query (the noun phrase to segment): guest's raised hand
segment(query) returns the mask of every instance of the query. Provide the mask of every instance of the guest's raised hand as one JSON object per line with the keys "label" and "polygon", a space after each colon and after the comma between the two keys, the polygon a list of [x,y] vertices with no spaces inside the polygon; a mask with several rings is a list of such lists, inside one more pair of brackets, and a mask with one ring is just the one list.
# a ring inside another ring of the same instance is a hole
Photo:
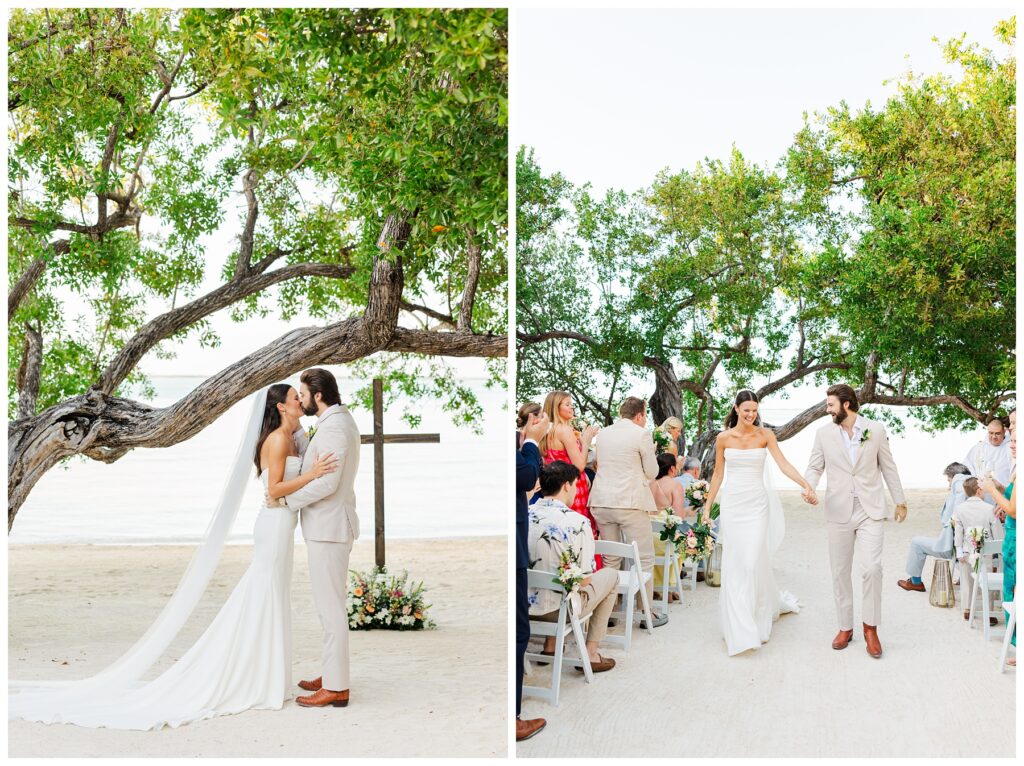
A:
{"label": "guest's raised hand", "polygon": [[531,415],[528,423],[523,429],[524,437],[539,443],[540,439],[544,437],[548,432],[550,428],[550,421],[546,413],[537,414]]}
{"label": "guest's raised hand", "polygon": [[582,439],[585,441],[591,441],[597,434],[601,429],[597,424],[591,424],[586,427],[582,433]]}

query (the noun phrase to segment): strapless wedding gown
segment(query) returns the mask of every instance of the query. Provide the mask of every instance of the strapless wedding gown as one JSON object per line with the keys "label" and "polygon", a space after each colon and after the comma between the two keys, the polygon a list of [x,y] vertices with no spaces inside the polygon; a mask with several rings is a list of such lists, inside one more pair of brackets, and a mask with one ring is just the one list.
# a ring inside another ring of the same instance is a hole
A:
{"label": "strapless wedding gown", "polygon": [[799,612],[799,606],[793,594],[778,590],[770,561],[784,535],[784,518],[778,496],[766,483],[765,475],[767,448],[747,449],[725,448],[726,474],[720,501],[719,525],[723,556],[721,565],[720,614],[721,627],[729,655],[735,655],[747,650],[760,648],[761,644],[769,640],[774,621],[784,612]]}
{"label": "strapless wedding gown", "polygon": [[[297,514],[285,507],[264,507],[258,513],[253,532],[253,561],[209,627],[183,657],[155,679],[125,688],[100,687],[85,694],[75,692],[74,684],[56,684],[51,688],[31,688],[9,695],[9,718],[52,723],[72,723],[83,727],[144,730],[174,727],[193,721],[255,709],[280,709],[291,694],[291,643],[290,588]],[[301,468],[301,458],[286,458],[285,481],[297,477]],[[267,471],[262,472],[261,481],[266,487]]]}

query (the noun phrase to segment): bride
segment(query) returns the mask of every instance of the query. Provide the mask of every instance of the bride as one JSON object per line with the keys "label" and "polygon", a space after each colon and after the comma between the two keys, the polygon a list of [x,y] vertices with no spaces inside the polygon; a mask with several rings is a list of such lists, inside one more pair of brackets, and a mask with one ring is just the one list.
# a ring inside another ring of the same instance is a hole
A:
{"label": "bride", "polygon": [[713,502],[725,479],[720,505],[719,525],[723,556],[721,570],[720,619],[728,653],[732,656],[750,649],[757,649],[769,639],[773,623],[782,612],[799,612],[799,606],[794,595],[777,589],[771,566],[771,559],[784,536],[784,518],[779,498],[771,486],[765,458],[770,453],[783,473],[804,488],[806,497],[813,498],[813,489],[781,453],[775,435],[770,429],[762,427],[758,413],[758,398],[752,390],[742,390],[737,394],[724,431],[717,436],[715,466],[703,511],[703,520],[708,522]]}
{"label": "bride", "polygon": [[144,636],[114,664],[92,677],[72,682],[10,681],[8,719],[75,724],[83,727],[149,730],[252,709],[280,709],[291,688],[290,589],[296,513],[279,504],[261,506],[253,528],[253,561],[211,624],[185,655],[152,681],[141,680],[179,632],[206,588],[238,510],[253,463],[267,493],[274,499],[294,492],[316,478],[338,468],[333,454],[323,455],[307,473],[300,474],[301,459],[294,436],[303,412],[296,389],[286,384],[276,384],[257,393],[245,433],[222,496],[203,541],[167,605]]}

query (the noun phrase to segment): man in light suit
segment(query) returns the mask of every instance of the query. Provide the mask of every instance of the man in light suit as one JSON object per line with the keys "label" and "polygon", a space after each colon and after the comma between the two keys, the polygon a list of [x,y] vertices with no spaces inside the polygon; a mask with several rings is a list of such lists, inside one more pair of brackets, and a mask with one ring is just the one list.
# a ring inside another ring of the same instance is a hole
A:
{"label": "man in light suit", "polygon": [[[653,574],[646,583],[648,602],[653,604],[653,575],[654,558],[653,535],[648,514],[657,510],[648,481],[657,477],[658,467],[652,435],[646,428],[646,400],[629,396],[620,407],[620,419],[598,433],[595,456],[598,468],[589,498],[591,512],[598,524],[602,540],[637,542],[642,570]],[[620,557],[604,556],[604,566],[617,569],[620,563]],[[666,624],[669,617],[652,613],[654,628]]]}
{"label": "man in light suit", "polygon": [[[867,652],[874,658],[881,657],[882,649],[877,632],[881,611],[883,524],[888,515],[883,478],[896,505],[895,520],[900,523],[906,518],[907,508],[903,489],[890,450],[884,426],[858,415],[859,403],[853,388],[844,384],[836,384],[827,389],[827,411],[834,421],[818,429],[805,477],[814,489],[824,471],[828,474],[824,513],[827,524],[834,595],[840,630],[831,645],[838,650],[846,648],[853,636],[853,592],[851,570],[855,551],[865,567],[862,586],[862,620]],[[812,492],[803,498],[813,504],[818,501]]]}
{"label": "man in light suit", "polygon": [[302,534],[306,544],[314,601],[323,631],[322,675],[314,680],[299,682],[300,688],[315,693],[295,699],[297,704],[308,707],[347,706],[349,699],[349,652],[347,606],[347,578],[349,558],[354,540],[358,538],[359,524],[353,487],[359,463],[360,433],[348,409],[341,404],[336,380],[329,371],[313,367],[301,375],[300,399],[305,414],[319,416],[306,445],[304,436],[296,437],[300,447],[305,447],[302,471],[308,471],[320,454],[333,453],[338,462],[338,470],[315,479],[281,500],[291,509],[299,510]]}

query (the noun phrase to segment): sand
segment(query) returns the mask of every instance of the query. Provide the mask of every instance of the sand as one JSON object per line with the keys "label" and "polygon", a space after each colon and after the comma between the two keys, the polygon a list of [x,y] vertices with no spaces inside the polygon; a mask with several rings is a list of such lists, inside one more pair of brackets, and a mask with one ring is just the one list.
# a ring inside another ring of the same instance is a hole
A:
{"label": "sand", "polygon": [[[797,492],[782,492],[788,533],[774,564],[779,585],[799,595],[804,609],[798,614],[783,615],[774,627],[771,640],[759,650],[728,658],[718,625],[718,590],[699,582],[695,592],[685,591],[684,603],[669,606],[670,622],[650,635],[637,629],[628,655],[616,647],[601,651],[619,664],[587,685],[575,671],[564,670],[559,706],[524,697],[522,718],[546,717],[547,729],[516,747],[517,756],[920,756],[1014,756],[1016,671],[997,673],[1003,623],[986,643],[979,625],[969,631],[960,607],[945,609],[929,606],[927,594],[902,591],[895,582],[905,576],[906,553],[911,536],[936,533],[944,491],[908,491],[909,517],[902,525],[887,521],[880,639],[885,653],[877,661],[868,655],[859,629],[847,650],[835,651],[829,646],[837,629],[823,519],[800,501]],[[551,668],[536,667],[527,682],[547,686]],[[860,570],[854,561],[855,619],[860,619]],[[926,587],[931,586],[931,559],[923,572]]]}
{"label": "sand", "polygon": [[[508,752],[506,603],[507,599],[507,546],[505,537],[388,542],[387,555],[391,571],[407,568],[414,580],[424,580],[437,631],[356,631],[351,633],[352,702],[348,708],[304,709],[289,700],[281,711],[253,711],[201,721],[178,728],[147,732],[88,729],[66,724],[49,725],[17,721],[9,723],[9,756],[503,756]],[[188,546],[10,546],[9,551],[9,676],[21,679],[82,678],[104,668],[143,633],[171,593],[194,550]],[[293,679],[319,676],[320,630],[311,596],[304,545],[296,546],[293,588]],[[169,657],[180,656],[205,628],[252,558],[249,546],[229,546],[204,600],[169,651]],[[373,540],[356,543],[351,567],[366,570],[373,565]]]}

